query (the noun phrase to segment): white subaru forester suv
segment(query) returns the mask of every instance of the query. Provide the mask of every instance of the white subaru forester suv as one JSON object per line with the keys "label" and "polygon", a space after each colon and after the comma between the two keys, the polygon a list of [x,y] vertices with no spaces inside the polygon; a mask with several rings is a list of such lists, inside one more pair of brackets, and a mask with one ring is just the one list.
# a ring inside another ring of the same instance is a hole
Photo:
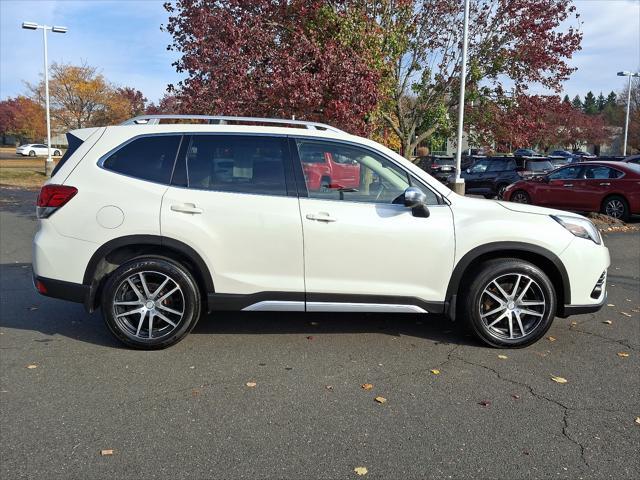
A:
{"label": "white subaru forester suv", "polygon": [[183,339],[205,312],[238,310],[308,312],[401,312],[441,314],[467,322],[480,340],[495,347],[522,347],[539,340],[549,328],[554,317],[598,311],[605,301],[609,253],[592,222],[576,214],[524,205],[459,196],[404,158],[377,143],[322,124],[274,119],[191,116],[144,116],[117,125],[69,132],[69,148],[38,197],[37,212],[39,220],[33,248],[34,285],[41,294],[83,303],[89,312],[101,307],[107,327],[126,345],[146,349],[164,348]]}

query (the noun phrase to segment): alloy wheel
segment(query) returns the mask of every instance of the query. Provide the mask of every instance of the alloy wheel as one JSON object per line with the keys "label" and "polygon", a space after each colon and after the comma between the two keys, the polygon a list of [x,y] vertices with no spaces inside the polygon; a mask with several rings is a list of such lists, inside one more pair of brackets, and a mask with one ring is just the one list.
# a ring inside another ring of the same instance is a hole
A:
{"label": "alloy wheel", "polygon": [[500,275],[490,281],[485,287],[480,297],[478,306],[479,316],[488,334],[502,340],[522,339],[532,334],[541,323],[545,315],[547,304],[544,292],[538,283],[528,275],[519,273]]}
{"label": "alloy wheel", "polygon": [[512,202],[517,203],[525,203],[525,204],[529,203],[529,200],[527,196],[524,192],[517,192],[515,193],[514,193],[511,199]]}
{"label": "alloy wheel", "polygon": [[121,282],[116,291],[113,303],[113,312],[115,320],[125,334],[135,339],[148,341],[168,336],[177,329],[182,321],[185,310],[185,298],[182,290],[178,283],[166,274],[154,271],[143,271],[131,275]]}
{"label": "alloy wheel", "polygon": [[605,209],[606,215],[618,219],[623,217],[625,209],[625,207],[621,200],[615,199],[610,199],[606,204]]}

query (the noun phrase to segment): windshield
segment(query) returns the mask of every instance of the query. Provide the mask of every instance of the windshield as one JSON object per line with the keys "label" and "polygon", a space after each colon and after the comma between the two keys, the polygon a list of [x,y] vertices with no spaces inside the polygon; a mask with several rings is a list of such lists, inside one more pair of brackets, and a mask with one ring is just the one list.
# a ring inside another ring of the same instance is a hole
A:
{"label": "windshield", "polygon": [[548,161],[530,161],[529,163],[528,161],[527,169],[531,171],[546,171],[551,170],[553,169],[553,165]]}

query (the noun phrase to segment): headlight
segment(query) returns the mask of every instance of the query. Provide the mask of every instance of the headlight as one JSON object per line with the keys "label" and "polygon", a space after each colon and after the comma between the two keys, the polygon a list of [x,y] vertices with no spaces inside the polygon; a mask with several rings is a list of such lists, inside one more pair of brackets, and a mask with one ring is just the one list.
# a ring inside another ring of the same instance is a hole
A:
{"label": "headlight", "polygon": [[585,218],[566,216],[559,216],[551,215],[551,217],[574,235],[583,238],[588,239],[599,245],[602,243],[601,235],[592,222]]}

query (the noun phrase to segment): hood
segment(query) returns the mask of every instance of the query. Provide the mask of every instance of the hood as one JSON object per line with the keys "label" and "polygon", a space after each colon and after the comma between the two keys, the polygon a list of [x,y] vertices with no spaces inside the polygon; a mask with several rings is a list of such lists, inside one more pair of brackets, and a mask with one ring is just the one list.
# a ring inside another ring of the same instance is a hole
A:
{"label": "hood", "polygon": [[522,213],[528,213],[542,215],[561,215],[565,216],[582,218],[582,216],[578,214],[570,212],[554,209],[532,205],[520,203],[516,203],[504,201],[498,201],[494,201],[494,202],[506,209],[509,210]]}
{"label": "hood", "polygon": [[552,215],[560,215],[573,217],[584,218],[581,215],[570,212],[542,207],[526,204],[514,203],[505,201],[493,200],[463,196],[457,194],[453,192],[447,198],[454,205],[459,205],[463,208],[467,206],[478,211],[482,210],[488,214],[500,215],[504,216],[506,210],[513,212],[541,215],[547,216]]}

